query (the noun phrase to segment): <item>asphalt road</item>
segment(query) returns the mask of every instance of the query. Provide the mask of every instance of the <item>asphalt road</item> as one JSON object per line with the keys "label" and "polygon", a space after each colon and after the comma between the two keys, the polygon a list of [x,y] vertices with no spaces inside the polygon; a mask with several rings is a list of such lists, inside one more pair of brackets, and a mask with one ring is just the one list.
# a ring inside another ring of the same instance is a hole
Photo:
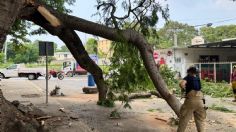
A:
{"label": "asphalt road", "polygon": [[[33,80],[31,81],[26,78],[18,78],[2,79],[0,89],[2,89],[3,93],[7,99],[11,101],[16,100],[18,100],[22,102],[22,103],[27,102],[25,103],[29,102],[36,103],[36,104],[45,102],[46,90],[46,81],[44,77],[41,77],[37,80]],[[51,78],[48,83],[48,88],[49,88],[48,92],[52,91],[55,87],[55,86],[59,86],[61,89],[59,91],[67,96],[72,96],[83,93],[82,88],[87,86],[87,76],[78,76],[76,77],[67,77],[62,80],[58,80],[57,78]],[[23,97],[25,96],[34,96],[32,97]]]}
{"label": "asphalt road", "polygon": [[[82,88],[87,86],[87,76],[79,76],[77,77],[67,77],[62,80],[58,80],[57,78],[51,78],[48,83],[49,92],[53,90],[56,87],[54,86],[58,86],[62,89],[59,90],[66,95],[72,95],[78,93],[82,93]],[[42,77],[37,80],[29,81],[33,85],[37,88],[41,89],[44,92],[46,92],[46,80]]]}

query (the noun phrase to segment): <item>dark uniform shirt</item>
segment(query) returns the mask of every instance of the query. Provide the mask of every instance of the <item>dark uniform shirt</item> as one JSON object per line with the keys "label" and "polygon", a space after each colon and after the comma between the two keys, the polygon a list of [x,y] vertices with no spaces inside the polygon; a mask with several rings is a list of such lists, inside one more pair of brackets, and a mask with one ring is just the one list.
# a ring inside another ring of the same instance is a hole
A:
{"label": "dark uniform shirt", "polygon": [[197,77],[188,75],[183,79],[187,81],[186,86],[185,90],[186,88],[186,94],[188,94],[191,90],[200,91],[201,89],[201,85],[199,77]]}

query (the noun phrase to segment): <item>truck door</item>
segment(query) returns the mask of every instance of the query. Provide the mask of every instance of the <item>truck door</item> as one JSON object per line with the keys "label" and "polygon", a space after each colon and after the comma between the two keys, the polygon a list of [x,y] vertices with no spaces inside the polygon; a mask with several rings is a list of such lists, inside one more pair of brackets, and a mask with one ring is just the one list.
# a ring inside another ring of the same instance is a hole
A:
{"label": "truck door", "polygon": [[18,68],[16,64],[14,64],[10,66],[6,69],[5,74],[6,77],[18,77]]}

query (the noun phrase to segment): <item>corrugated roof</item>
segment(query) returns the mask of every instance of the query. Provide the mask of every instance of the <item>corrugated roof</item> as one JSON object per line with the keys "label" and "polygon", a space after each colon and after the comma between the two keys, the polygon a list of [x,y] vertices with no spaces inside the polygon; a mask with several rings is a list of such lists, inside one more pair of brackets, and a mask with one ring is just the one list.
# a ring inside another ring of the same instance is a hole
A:
{"label": "corrugated roof", "polygon": [[226,41],[223,41],[211,43],[207,43],[203,44],[195,45],[188,46],[188,48],[236,48],[236,40],[230,40]]}

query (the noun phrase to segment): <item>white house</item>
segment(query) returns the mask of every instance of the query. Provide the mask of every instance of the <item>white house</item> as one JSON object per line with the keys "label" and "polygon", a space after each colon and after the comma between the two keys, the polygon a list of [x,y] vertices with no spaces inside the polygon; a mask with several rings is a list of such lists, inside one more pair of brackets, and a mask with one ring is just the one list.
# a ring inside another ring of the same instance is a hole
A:
{"label": "white house", "polygon": [[58,61],[69,60],[67,59],[71,60],[69,59],[74,59],[74,58],[70,52],[56,52],[54,55],[55,59]]}
{"label": "white house", "polygon": [[194,65],[195,65],[199,68],[200,72],[200,77],[203,78],[209,78],[216,81],[220,81],[224,80],[229,82],[230,78],[230,75],[232,71],[232,66],[236,64],[236,40],[230,40],[228,41],[224,41],[213,43],[209,43],[196,45],[192,45],[186,48],[177,48],[165,49],[155,50],[154,54],[157,54],[158,57],[154,57],[155,61],[161,64],[166,64],[174,70],[180,72],[182,78],[186,75],[186,70],[189,66]]}

